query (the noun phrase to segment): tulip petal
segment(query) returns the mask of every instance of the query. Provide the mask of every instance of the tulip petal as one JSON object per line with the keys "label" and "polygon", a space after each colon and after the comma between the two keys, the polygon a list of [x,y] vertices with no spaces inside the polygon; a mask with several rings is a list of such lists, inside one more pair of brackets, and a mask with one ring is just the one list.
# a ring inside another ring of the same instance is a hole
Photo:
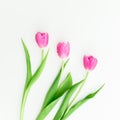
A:
{"label": "tulip petal", "polygon": [[92,56],[86,56],[86,54],[83,58],[84,69],[85,68],[87,70],[92,70],[96,67],[97,63],[97,59]]}
{"label": "tulip petal", "polygon": [[40,48],[43,48],[47,46],[48,45],[48,41],[49,37],[48,33],[45,33],[37,32],[35,36],[36,43],[37,43]]}
{"label": "tulip petal", "polygon": [[68,56],[70,52],[70,46],[69,42],[65,43],[63,42],[59,42],[57,45],[57,52],[59,57],[63,59],[64,58],[68,57]]}

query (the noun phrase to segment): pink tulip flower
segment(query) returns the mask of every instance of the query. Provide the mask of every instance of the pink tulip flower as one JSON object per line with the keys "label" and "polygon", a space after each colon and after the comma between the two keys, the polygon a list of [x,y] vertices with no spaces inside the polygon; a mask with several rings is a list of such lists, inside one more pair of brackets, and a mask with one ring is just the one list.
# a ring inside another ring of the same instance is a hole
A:
{"label": "pink tulip flower", "polygon": [[48,45],[48,41],[49,37],[48,33],[45,33],[37,32],[35,36],[35,39],[39,47],[42,48],[46,47]]}
{"label": "pink tulip flower", "polygon": [[57,52],[59,57],[63,59],[63,58],[67,58],[69,56],[70,50],[70,46],[69,42],[65,43],[66,42],[59,42],[57,45]]}
{"label": "pink tulip flower", "polygon": [[92,70],[96,67],[97,63],[97,59],[92,56],[87,56],[85,55],[83,59],[84,67],[84,68],[88,70]]}

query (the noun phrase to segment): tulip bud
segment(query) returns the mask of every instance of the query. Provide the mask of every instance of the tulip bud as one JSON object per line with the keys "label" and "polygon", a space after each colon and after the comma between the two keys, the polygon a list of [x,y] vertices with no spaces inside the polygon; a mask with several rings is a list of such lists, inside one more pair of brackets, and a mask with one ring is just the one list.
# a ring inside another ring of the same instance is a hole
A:
{"label": "tulip bud", "polygon": [[84,56],[83,60],[84,66],[84,68],[88,70],[92,70],[96,67],[97,63],[97,59],[92,56]]}
{"label": "tulip bud", "polygon": [[42,48],[46,47],[48,44],[48,40],[49,38],[48,33],[45,33],[37,32],[35,36],[35,39],[39,47]]}
{"label": "tulip bud", "polygon": [[67,58],[69,56],[70,50],[70,46],[69,42],[65,43],[66,42],[59,42],[57,45],[57,52],[59,57],[63,59],[63,58]]}

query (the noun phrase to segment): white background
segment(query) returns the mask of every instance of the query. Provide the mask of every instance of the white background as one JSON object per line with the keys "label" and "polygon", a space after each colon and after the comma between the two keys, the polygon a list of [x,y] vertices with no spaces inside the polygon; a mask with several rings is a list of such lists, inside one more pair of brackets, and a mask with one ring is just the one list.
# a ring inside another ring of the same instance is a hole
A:
{"label": "white background", "polygon": [[[34,40],[34,36],[37,31],[44,31],[48,32],[50,36],[49,45],[50,49],[50,53],[46,68],[40,79],[35,83],[31,90],[27,101],[25,113],[25,120],[34,120],[38,113],[46,92],[48,88],[52,82],[60,66],[61,62],[56,53],[56,45],[58,41],[69,41],[71,45],[70,63],[67,67],[66,72],[71,71],[75,83],[84,77],[85,73],[82,63],[82,58],[84,54],[91,55],[91,54],[97,57],[99,62],[95,70],[91,72],[89,76],[88,81],[83,90],[82,95],[94,90],[105,82],[105,86],[97,96],[84,105],[68,118],[68,120],[120,120],[120,114],[119,116],[120,106],[120,77],[119,79],[120,71],[120,53],[119,55],[120,47],[119,41],[120,39],[120,0],[0,0],[0,120],[19,120],[19,113],[22,94],[25,81],[26,70],[24,53],[21,42],[21,37],[23,38],[29,50],[31,57],[33,73],[39,64],[40,60],[40,50]],[[52,120],[53,115],[60,103],[56,107],[49,116],[47,120]]]}

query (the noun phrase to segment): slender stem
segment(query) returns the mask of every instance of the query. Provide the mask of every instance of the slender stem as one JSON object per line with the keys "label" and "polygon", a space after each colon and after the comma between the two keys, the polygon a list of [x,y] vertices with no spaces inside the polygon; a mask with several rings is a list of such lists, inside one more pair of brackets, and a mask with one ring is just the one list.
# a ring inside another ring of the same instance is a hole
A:
{"label": "slender stem", "polygon": [[84,79],[84,82],[83,82],[75,96],[70,103],[65,113],[67,112],[72,105],[73,103],[74,102],[81,91],[87,79],[89,73],[88,70]]}
{"label": "slender stem", "polygon": [[42,61],[44,57],[44,49],[42,49],[41,55]]}
{"label": "slender stem", "polygon": [[22,99],[21,107],[20,112],[20,120],[23,120],[24,118],[24,111],[27,98],[28,94],[30,90],[30,87],[28,87],[24,92]]}
{"label": "slender stem", "polygon": [[62,60],[62,72],[64,68],[64,60]]}
{"label": "slender stem", "polygon": [[[20,120],[23,120],[24,118],[24,111],[26,102],[28,95],[29,92],[32,85],[32,82],[31,82],[27,84],[25,84],[25,86],[23,94],[21,106],[20,111]],[[44,49],[42,49],[41,56],[42,61],[44,57]]]}
{"label": "slender stem", "polygon": [[[44,105],[43,107],[44,104],[44,102],[42,106],[40,112],[37,117],[36,120],[42,120],[49,114],[44,115],[44,113],[42,113],[43,108],[44,110]],[[60,78],[61,80],[61,76],[64,69],[64,64],[65,64],[63,59],[62,58],[62,62],[61,69],[62,71],[61,72]],[[49,90],[50,90],[50,89],[49,88]],[[56,94],[57,94],[57,93],[56,92]]]}

